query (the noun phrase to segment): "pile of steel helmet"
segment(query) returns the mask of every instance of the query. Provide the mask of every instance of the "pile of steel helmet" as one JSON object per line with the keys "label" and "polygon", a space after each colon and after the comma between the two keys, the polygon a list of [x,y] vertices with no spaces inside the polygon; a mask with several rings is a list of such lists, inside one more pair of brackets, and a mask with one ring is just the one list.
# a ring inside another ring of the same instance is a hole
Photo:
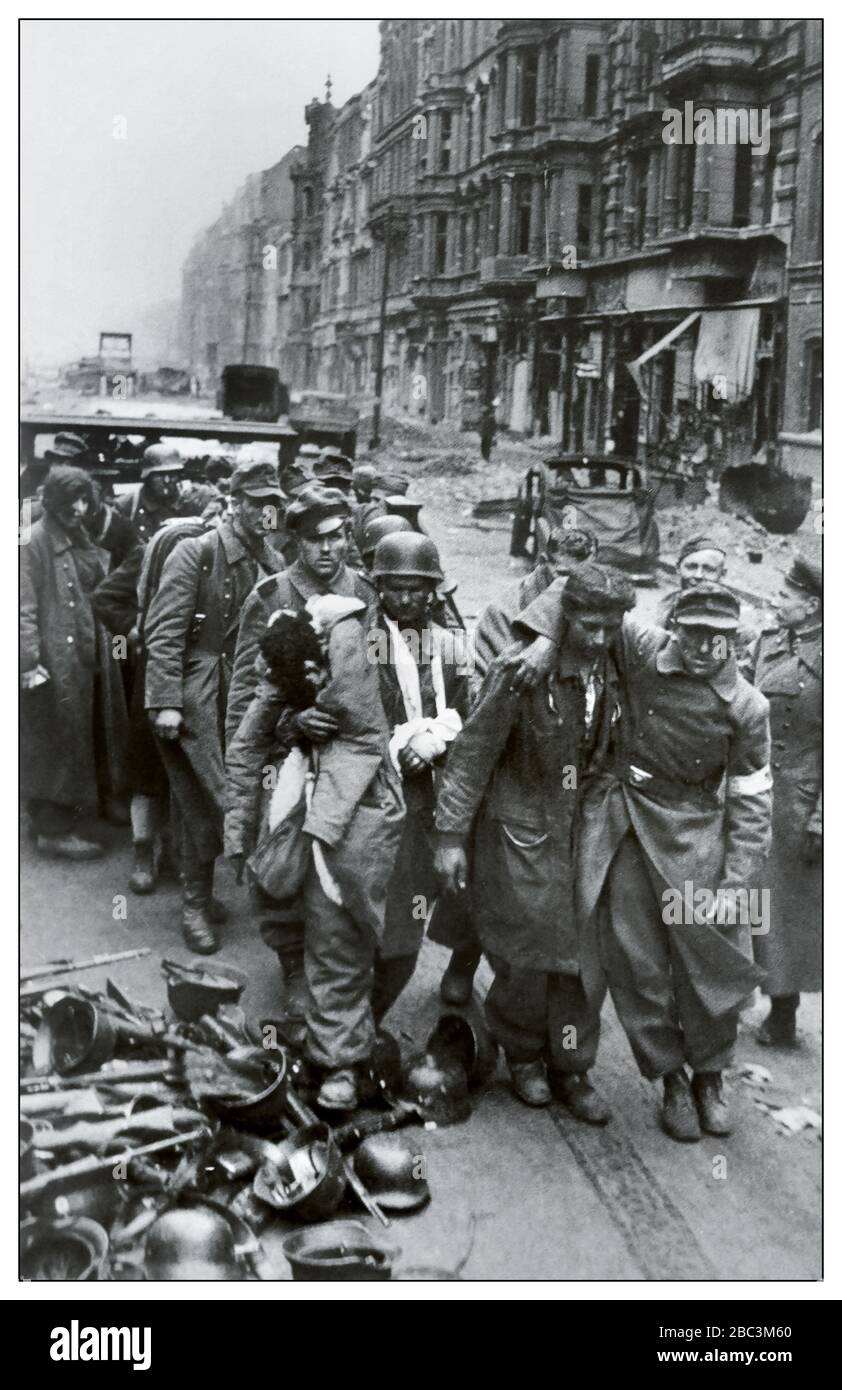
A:
{"label": "pile of steel helmet", "polygon": [[[363,1109],[338,1126],[313,1110],[320,1080],[308,1067],[283,1019],[250,1022],[241,1004],[248,978],[229,965],[162,960],[167,1008],[133,1000],[115,974],[100,982],[106,969],[150,953],[142,948],[76,961],[57,961],[22,971],[20,1030],[21,1277],[25,1280],[244,1280],[278,1276],[269,1256],[285,1256],[281,1271],[301,1279],[386,1279],[403,1276],[395,1268],[400,1252],[387,1227],[421,1213],[431,1199],[427,1156],[418,1139],[424,1130],[464,1122],[471,1114],[471,1090],[489,1080],[497,1053],[476,1006],[441,1016],[420,1050],[405,1060],[394,1036],[380,1032],[363,1081]],[[418,572],[434,570],[419,535],[415,554],[400,556]]]}

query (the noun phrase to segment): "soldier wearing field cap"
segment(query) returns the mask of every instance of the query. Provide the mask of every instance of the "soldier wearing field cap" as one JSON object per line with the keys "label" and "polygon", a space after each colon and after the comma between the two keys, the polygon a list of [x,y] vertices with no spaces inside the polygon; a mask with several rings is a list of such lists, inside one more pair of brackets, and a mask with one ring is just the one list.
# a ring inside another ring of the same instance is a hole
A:
{"label": "soldier wearing field cap", "polygon": [[[722,542],[707,534],[696,534],[685,541],[679,551],[677,559],[679,586],[667,592],[659,603],[656,620],[663,628],[672,628],[676,604],[680,595],[688,589],[703,583],[725,583],[727,552]],[[745,667],[750,649],[758,635],[758,630],[742,620],[738,626],[734,640],[736,657],[741,669]]]}
{"label": "soldier wearing field cap", "polygon": [[[614,649],[621,680],[622,698],[611,765],[583,789],[578,840],[577,893],[583,985],[595,1001],[607,985],[643,1077],[664,1080],[663,1127],[674,1140],[694,1141],[704,1132],[725,1135],[731,1128],[721,1075],[732,1062],[739,1012],[762,976],[752,958],[752,931],[760,930],[748,891],[760,886],[771,830],[769,702],[740,674],[733,649],[739,624],[739,599],[723,585],[705,581],[682,592],[676,600],[672,630],[642,627],[627,615]],[[512,678],[528,687],[541,677],[562,629],[557,581],[518,617],[520,627],[538,634]]]}
{"label": "soldier wearing field cap", "polygon": [[353,477],[353,463],[349,458],[333,447],[323,449],[319,458],[313,462],[313,477],[323,485],[335,487],[350,497],[352,489]]}
{"label": "soldier wearing field cap", "polygon": [[190,951],[209,955],[219,948],[218,926],[225,916],[212,894],[215,860],[221,852],[225,795],[224,730],[229,679],[243,605],[257,578],[276,572],[282,562],[266,539],[282,504],[277,476],[271,465],[256,462],[240,465],[230,477],[230,515],[202,535],[181,541],[167,558],[143,625],[146,654],[145,703],[180,816],[182,836],[183,897],[182,933]]}
{"label": "soldier wearing field cap", "polygon": [[[246,600],[242,610],[226,718],[227,738],[232,743],[259,684],[259,645],[273,613],[280,609],[303,611],[309,598],[328,593],[362,599],[368,608],[376,598],[369,580],[347,566],[349,501],[341,492],[312,483],[300,490],[286,508],[285,525],[298,546],[298,558],[281,572],[259,581]],[[261,934],[269,947],[277,953],[284,975],[286,1011],[293,1016],[303,1008],[303,912],[299,902],[279,903],[255,888],[253,892]],[[316,745],[335,733],[334,723],[326,713],[313,708],[298,714],[295,733]],[[256,820],[249,825],[246,817],[238,823],[236,839],[228,837],[225,854],[238,862],[251,852],[258,827]]]}
{"label": "soldier wearing field cap", "polygon": [[797,556],[780,588],[777,627],[761,636],[752,654],[750,676],[770,704],[772,772],[775,784],[772,844],[766,875],[771,922],[768,934],[754,936],[755,959],[765,973],[762,989],[770,998],[770,1009],[758,1033],[758,1040],[767,1045],[790,1048],[797,1044],[796,1015],[801,993],[822,990],[822,696],[823,674],[822,575],[819,566]]}
{"label": "soldier wearing field cap", "polygon": [[[733,644],[739,621],[739,599],[722,585],[703,582],[684,591],[674,604],[674,632],[639,627],[627,617],[620,642],[620,663],[626,700],[613,770],[585,791],[579,846],[579,910],[591,951],[593,989],[601,975],[608,987],[642,1075],[664,1082],[663,1126],[674,1140],[693,1141],[704,1131],[724,1136],[731,1130],[721,1073],[732,1064],[739,1012],[760,978],[751,952],[751,919],[729,892],[754,885],[770,843],[771,805],[768,702],[739,674]],[[688,910],[686,885],[695,893]]]}

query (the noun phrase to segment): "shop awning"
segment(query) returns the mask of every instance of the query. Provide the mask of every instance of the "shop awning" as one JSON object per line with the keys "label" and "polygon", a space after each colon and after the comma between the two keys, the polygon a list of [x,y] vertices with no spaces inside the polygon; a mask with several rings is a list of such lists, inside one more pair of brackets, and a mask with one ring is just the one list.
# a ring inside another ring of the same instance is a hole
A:
{"label": "shop awning", "polygon": [[665,349],[675,340],[688,330],[700,317],[701,311],[696,310],[689,315],[660,339],[632,361],[626,364],[628,369],[634,380],[639,392],[643,394],[641,370],[648,361]]}
{"label": "shop awning", "polygon": [[714,382],[719,398],[731,402],[741,400],[750,395],[754,385],[760,314],[760,308],[725,309],[703,315],[694,357],[694,375],[697,382]]}

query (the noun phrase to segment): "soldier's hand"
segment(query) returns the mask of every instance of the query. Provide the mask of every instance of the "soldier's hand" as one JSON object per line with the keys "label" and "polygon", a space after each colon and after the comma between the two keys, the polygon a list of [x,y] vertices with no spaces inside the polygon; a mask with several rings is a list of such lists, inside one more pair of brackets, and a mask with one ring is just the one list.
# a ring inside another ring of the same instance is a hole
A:
{"label": "soldier's hand", "polygon": [[802,840],[802,859],[808,865],[814,865],[821,862],[822,858],[823,837],[821,833],[809,829],[804,832]]}
{"label": "soldier's hand", "polygon": [[39,664],[27,671],[21,673],[20,680],[21,687],[25,692],[33,689],[49,680],[49,674],[46,668]]}
{"label": "soldier's hand", "polygon": [[511,671],[511,689],[517,693],[524,693],[532,689],[550,673],[557,656],[557,645],[550,638],[539,636],[520,653],[516,653],[508,660],[507,664]]}
{"label": "soldier's hand", "polygon": [[460,844],[440,843],[435,850],[434,863],[435,871],[443,891],[453,893],[463,892],[466,888],[468,871],[467,856],[464,847]]}
{"label": "soldier's hand", "polygon": [[297,713],[292,722],[293,731],[316,744],[324,743],[336,735],[339,726],[335,718],[327,712],[314,708],[310,708]]}
{"label": "soldier's hand", "polygon": [[398,760],[402,771],[405,776],[416,776],[428,769],[429,765],[418,753],[406,746],[399,751]]}
{"label": "soldier's hand", "polygon": [[182,711],[178,709],[166,708],[155,711],[152,723],[154,732],[161,738],[168,741],[178,740],[182,730]]}

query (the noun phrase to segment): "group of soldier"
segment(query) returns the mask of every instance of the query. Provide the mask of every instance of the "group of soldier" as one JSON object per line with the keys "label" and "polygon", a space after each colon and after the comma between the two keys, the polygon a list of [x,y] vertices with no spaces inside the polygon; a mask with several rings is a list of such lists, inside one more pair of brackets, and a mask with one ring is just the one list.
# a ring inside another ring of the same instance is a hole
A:
{"label": "group of soldier", "polygon": [[679,1142],[731,1131],[723,1074],[732,1063],[740,1013],[758,985],[772,1001],[758,1038],[771,1046],[796,1046],[799,994],[821,988],[821,572],[798,558],[782,587],[775,629],[754,635],[741,627],[739,598],[725,581],[726,553],[712,537],[692,537],[679,554],[679,588],[665,599],[657,626],[636,621],[634,587],[601,558],[587,530],[560,530],[510,603],[488,608],[468,642],[451,587],[400,476],[306,445],[292,468],[242,462],[213,487],[184,486],[178,455],[162,443],[146,449],[139,492],[114,499],[83,465],[84,441],[59,436],[22,561],[23,788],[38,852],[83,860],[104,852],[87,828],[94,813],[132,823],[131,890],[149,894],[170,865],[181,873],[183,941],[199,955],[219,950],[227,911],[214,892],[215,865],[224,854],[247,884],[254,922],[281,965],[283,1011],[320,1079],[319,1106],[350,1112],[381,1024],[412,976],[425,933],[452,952],[439,989],[450,1005],[466,1004],[483,954],[494,972],[484,1012],[505,1057],[514,1093],[529,1106],[560,1099],[582,1123],[606,1124],[609,1111],[592,1081],[604,994],[609,993],[642,1076],[663,1081],[662,1127]]}

